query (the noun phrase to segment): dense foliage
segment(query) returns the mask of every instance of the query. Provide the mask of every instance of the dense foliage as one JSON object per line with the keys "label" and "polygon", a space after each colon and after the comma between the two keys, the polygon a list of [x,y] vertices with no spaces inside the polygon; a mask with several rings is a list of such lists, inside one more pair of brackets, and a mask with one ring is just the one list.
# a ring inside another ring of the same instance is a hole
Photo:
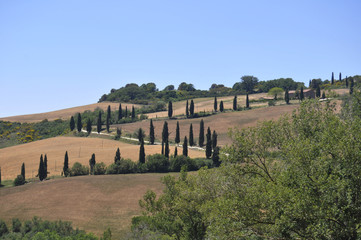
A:
{"label": "dense foliage", "polygon": [[336,113],[333,106],[309,100],[302,102],[300,109],[291,116],[283,116],[280,120],[261,123],[256,127],[241,130],[233,129],[230,133],[234,143],[227,148],[221,156],[222,164],[219,168],[201,170],[196,174],[182,173],[178,180],[170,175],[162,179],[165,185],[164,194],[157,198],[155,193],[151,191],[147,192],[140,204],[144,211],[144,215],[133,219],[133,233],[137,236],[147,237],[158,236],[167,239],[361,239],[361,177],[361,112],[360,107],[361,97],[360,93],[354,93],[354,97],[345,103],[342,114]]}

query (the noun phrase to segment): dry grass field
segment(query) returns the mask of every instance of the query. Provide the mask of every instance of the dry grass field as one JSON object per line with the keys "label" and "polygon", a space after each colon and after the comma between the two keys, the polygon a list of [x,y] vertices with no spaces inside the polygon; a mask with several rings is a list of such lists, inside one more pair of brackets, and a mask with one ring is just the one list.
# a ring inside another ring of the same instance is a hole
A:
{"label": "dry grass field", "polygon": [[[26,169],[26,178],[36,177],[37,173],[41,154],[47,154],[48,160],[48,166],[49,176],[61,174],[64,160],[65,151],[68,151],[69,159],[69,166],[72,166],[75,162],[79,162],[87,166],[89,165],[89,160],[93,152],[96,157],[96,162],[103,162],[108,165],[114,162],[114,157],[118,146],[122,157],[130,159],[134,161],[138,161],[139,153],[139,145],[135,145],[108,139],[94,138],[66,137],[56,137],[11,147],[0,149],[0,162],[2,178],[4,180],[9,179],[13,180],[16,176],[20,174],[21,166],[24,161]],[[146,155],[150,154],[161,153],[161,145],[145,145],[145,151]],[[189,149],[189,156],[193,158],[196,157],[205,157],[205,153],[201,151]],[[171,154],[175,151],[172,145],[170,149]],[[178,148],[178,152],[182,153],[182,148]]]}
{"label": "dry grass field", "polygon": [[54,179],[42,182],[32,183],[21,186],[9,188],[0,188],[0,200],[1,204],[0,213],[0,218],[8,222],[11,227],[11,218],[17,218],[24,220],[30,220],[34,216],[38,216],[45,220],[56,220],[69,221],[73,222],[73,226],[99,235],[110,226],[114,239],[119,239],[130,226],[132,217],[142,214],[138,202],[149,188],[158,194],[162,193],[163,186],[159,179],[166,174],[130,174],[126,175],[110,175],[88,176]]}
{"label": "dry grass field", "polygon": [[[58,119],[62,119],[64,120],[69,119],[69,118],[77,113],[82,113],[85,111],[92,111],[96,109],[97,108],[102,108],[105,112],[110,104],[112,111],[117,110],[118,110],[119,106],[119,103],[109,102],[100,102],[102,103],[98,103],[81,106],[64,109],[50,112],[34,114],[14,116],[2,118],[0,118],[0,120],[15,122],[39,122],[45,119],[47,119],[50,121]],[[136,107],[140,107],[140,105],[126,103],[122,103],[122,107],[124,108],[127,106],[130,110],[133,105]]]}

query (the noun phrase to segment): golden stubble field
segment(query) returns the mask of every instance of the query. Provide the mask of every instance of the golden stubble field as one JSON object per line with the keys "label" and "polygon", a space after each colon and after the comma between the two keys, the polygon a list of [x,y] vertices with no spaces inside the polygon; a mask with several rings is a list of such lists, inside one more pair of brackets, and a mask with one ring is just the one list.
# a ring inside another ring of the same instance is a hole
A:
{"label": "golden stubble field", "polygon": [[[47,154],[49,176],[56,175],[61,175],[64,161],[65,151],[68,151],[69,161],[69,168],[77,161],[87,166],[89,165],[89,159],[94,152],[96,157],[96,162],[104,162],[107,166],[114,162],[114,157],[118,146],[122,157],[130,159],[137,162],[139,158],[139,145],[130,144],[118,141],[98,138],[62,137],[56,137],[16,146],[0,149],[0,161],[2,180],[10,179],[13,180],[21,171],[21,166],[24,161],[26,169],[26,178],[36,177],[39,166],[40,154]],[[145,145],[145,151],[146,155],[161,153],[161,145]],[[190,157],[205,157],[205,153],[201,151],[189,149],[188,152]],[[174,150],[174,146],[170,146],[170,153],[173,154]],[[178,153],[182,154],[182,148],[178,147]]]}

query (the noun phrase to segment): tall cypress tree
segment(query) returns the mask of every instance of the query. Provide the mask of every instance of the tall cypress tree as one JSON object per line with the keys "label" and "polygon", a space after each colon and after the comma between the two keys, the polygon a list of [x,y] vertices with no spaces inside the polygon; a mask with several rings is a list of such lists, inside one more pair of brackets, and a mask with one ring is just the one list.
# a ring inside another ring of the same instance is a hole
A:
{"label": "tall cypress tree", "polygon": [[221,101],[220,104],[220,112],[223,112],[224,108],[223,101]]}
{"label": "tall cypress tree", "polygon": [[169,154],[170,150],[169,147],[169,143],[167,140],[165,143],[165,148],[164,153],[165,157],[169,158]]}
{"label": "tall cypress tree", "polygon": [[71,116],[70,123],[70,128],[72,132],[75,128],[75,123],[74,118],[75,117]]}
{"label": "tall cypress tree", "polygon": [[86,128],[88,135],[90,135],[92,130],[92,123],[89,117],[87,120],[87,124]]}
{"label": "tall cypress tree", "polygon": [[48,171],[48,165],[47,154],[45,154],[44,159],[44,179],[48,178],[47,177]]}
{"label": "tall cypress tree", "polygon": [[132,109],[131,117],[133,121],[135,118],[135,109],[133,104]]}
{"label": "tall cypress tree", "polygon": [[346,75],[346,86],[348,89],[348,77]]}
{"label": "tall cypress tree", "polygon": [[43,155],[41,154],[39,166],[38,172],[38,176],[41,182],[44,178],[44,168]]}
{"label": "tall cypress tree", "polygon": [[194,115],[194,102],[195,101],[191,100],[190,105],[190,114],[192,118]]}
{"label": "tall cypress tree", "polygon": [[237,95],[235,95],[233,101],[233,110],[236,111],[237,109]]}
{"label": "tall cypress tree", "polygon": [[153,145],[155,141],[154,128],[152,118],[150,121],[150,127],[149,134],[150,144]]}
{"label": "tall cypress tree", "polygon": [[189,135],[189,145],[192,146],[194,145],[193,129],[192,123],[190,124]]}
{"label": "tall cypress tree", "polygon": [[21,169],[21,175],[23,176],[24,182],[25,180],[25,163],[23,162]]}
{"label": "tall cypress tree", "polygon": [[114,159],[114,163],[117,164],[120,162],[121,158],[120,150],[118,146]]}
{"label": "tall cypress tree", "polygon": [[0,169],[0,186],[2,186],[1,181],[2,181],[1,176],[1,166]]}
{"label": "tall cypress tree", "polygon": [[189,115],[189,108],[188,99],[186,102],[186,116],[188,119]]}
{"label": "tall cypress tree", "polygon": [[342,76],[340,71],[339,76],[339,81],[341,84],[342,80]]}
{"label": "tall cypress tree", "polygon": [[322,92],[322,97],[320,98],[325,99],[326,98],[325,91]]}
{"label": "tall cypress tree", "polygon": [[69,162],[68,155],[67,151],[66,151],[64,159],[63,171],[63,175],[66,177],[69,176]]}
{"label": "tall cypress tree", "polygon": [[321,92],[319,84],[316,89],[316,97],[319,97],[317,98],[321,97]]}
{"label": "tall cypress tree", "polygon": [[101,112],[99,111],[97,122],[97,129],[98,135],[101,131],[102,127]]}
{"label": "tall cypress tree", "polygon": [[213,151],[212,160],[214,166],[217,167],[220,165],[219,156],[219,147],[215,147]]}
{"label": "tall cypress tree", "polygon": [[168,116],[170,119],[173,115],[173,112],[172,101],[169,101],[168,106]]}
{"label": "tall cypress tree", "polygon": [[350,81],[350,94],[353,94],[354,82],[353,78],[351,76]]}
{"label": "tall cypress tree", "polygon": [[200,122],[200,126],[199,137],[199,146],[202,147],[204,146],[204,123],[203,118]]}
{"label": "tall cypress tree", "polygon": [[139,163],[144,164],[145,162],[145,155],[144,142],[142,142],[140,146],[139,157]]}
{"label": "tall cypress tree", "polygon": [[110,127],[111,115],[111,111],[110,106],[109,104],[107,109],[106,124],[106,129],[109,134]]}
{"label": "tall cypress tree", "polygon": [[128,116],[128,110],[126,105],[125,112],[125,116],[123,117],[127,118]]}
{"label": "tall cypress tree", "polygon": [[214,129],[212,136],[212,149],[215,149],[217,146],[217,138],[218,136],[215,130]]}
{"label": "tall cypress tree", "polygon": [[180,143],[180,132],[179,121],[177,121],[176,130],[175,143],[178,144]]}
{"label": "tall cypress tree", "polygon": [[215,95],[214,100],[214,111],[217,112],[218,105],[217,101],[217,97]]}
{"label": "tall cypress tree", "polygon": [[249,96],[247,92],[246,97],[246,108],[249,108]]}
{"label": "tall cypress tree", "polygon": [[168,141],[169,132],[168,131],[168,124],[165,120],[163,127],[162,136],[162,142],[166,143],[164,142]]}
{"label": "tall cypress tree", "polygon": [[188,141],[186,136],[185,136],[183,144],[183,154],[184,156],[188,156],[188,144],[187,146]]}
{"label": "tall cypress tree", "polygon": [[122,119],[123,117],[122,106],[120,102],[118,112],[118,121]]}
{"label": "tall cypress tree", "polygon": [[161,146],[161,154],[164,155],[164,141],[162,141]]}
{"label": "tall cypress tree", "polygon": [[285,100],[286,104],[289,104],[289,99],[290,101],[289,97],[289,93],[288,89],[286,89],[285,94]]}
{"label": "tall cypress tree", "polygon": [[301,87],[300,94],[300,100],[303,101],[304,100],[304,96],[303,87]]}
{"label": "tall cypress tree", "polygon": [[331,82],[332,86],[334,83],[334,73],[332,71]]}
{"label": "tall cypress tree", "polygon": [[138,137],[139,143],[144,142],[144,133],[142,128],[139,128],[138,131],[137,136],[138,134]]}
{"label": "tall cypress tree", "polygon": [[[177,146],[175,146],[174,157],[177,157],[178,153]],[[0,172],[0,176],[1,178],[1,173]],[[1,179],[0,180],[0,185],[1,183]],[[0,170],[1,170],[1,169],[0,168]]]}
{"label": "tall cypress tree", "polygon": [[90,175],[94,175],[94,167],[96,163],[95,156],[95,154],[93,153],[89,161],[90,169]]}
{"label": "tall cypress tree", "polygon": [[78,132],[81,132],[82,126],[81,114],[79,113],[78,112],[77,124],[77,128]]}
{"label": "tall cypress tree", "polygon": [[212,153],[212,147],[211,132],[210,128],[208,126],[206,137],[206,158],[209,159],[211,157]]}

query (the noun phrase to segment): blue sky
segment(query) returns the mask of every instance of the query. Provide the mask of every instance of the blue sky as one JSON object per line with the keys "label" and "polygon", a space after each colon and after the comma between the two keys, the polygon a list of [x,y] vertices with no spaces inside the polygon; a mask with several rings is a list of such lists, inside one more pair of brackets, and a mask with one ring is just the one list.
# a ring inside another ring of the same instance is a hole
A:
{"label": "blue sky", "polygon": [[0,117],[49,111],[97,102],[101,95],[108,92],[113,88],[119,88],[128,83],[141,83],[154,82],[160,90],[170,84],[177,86],[182,82],[193,83],[198,89],[208,89],[212,83],[223,84],[230,87],[244,75],[254,75],[260,80],[268,80],[284,77],[289,77],[306,83],[313,78],[329,79],[333,71],[337,77],[340,71],[343,76],[361,74],[361,15],[361,1],[357,0],[324,1],[318,0],[286,1],[261,0],[255,1],[211,1],[157,1],[125,1],[57,0],[51,1],[19,0],[17,1],[0,1],[0,74],[1,92]]}

